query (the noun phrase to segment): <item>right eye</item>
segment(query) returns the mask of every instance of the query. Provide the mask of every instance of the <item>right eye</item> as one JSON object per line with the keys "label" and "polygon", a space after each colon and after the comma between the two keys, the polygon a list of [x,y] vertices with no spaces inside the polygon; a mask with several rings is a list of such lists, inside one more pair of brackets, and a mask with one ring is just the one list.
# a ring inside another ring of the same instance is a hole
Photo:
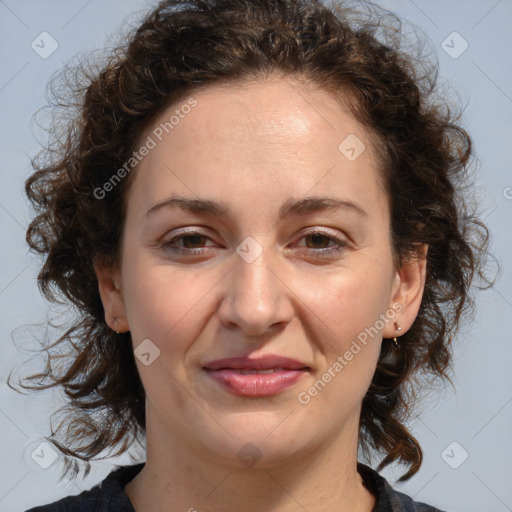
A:
{"label": "right eye", "polygon": [[206,234],[196,231],[190,231],[174,237],[168,241],[162,243],[161,246],[164,250],[183,255],[199,255],[204,254],[205,251],[203,247],[207,240],[211,240]]}

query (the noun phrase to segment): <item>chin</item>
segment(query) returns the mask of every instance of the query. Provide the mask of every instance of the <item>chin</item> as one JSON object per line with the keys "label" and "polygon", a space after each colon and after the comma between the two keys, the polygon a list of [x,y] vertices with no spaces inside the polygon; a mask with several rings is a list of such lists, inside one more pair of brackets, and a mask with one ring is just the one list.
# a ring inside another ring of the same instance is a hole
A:
{"label": "chin", "polygon": [[201,442],[213,456],[221,457],[227,465],[242,468],[268,469],[280,466],[284,463],[300,457],[310,450],[314,451],[314,441],[305,438],[304,430],[290,418],[286,418],[286,414],[260,413],[245,413],[233,414],[232,417],[219,419],[219,421],[232,436],[232,437],[224,431],[213,438],[202,437]]}

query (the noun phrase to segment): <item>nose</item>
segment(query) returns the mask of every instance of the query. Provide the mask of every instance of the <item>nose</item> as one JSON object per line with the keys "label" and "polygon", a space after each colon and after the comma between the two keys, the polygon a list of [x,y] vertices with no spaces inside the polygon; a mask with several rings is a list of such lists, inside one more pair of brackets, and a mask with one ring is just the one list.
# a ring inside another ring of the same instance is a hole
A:
{"label": "nose", "polygon": [[220,320],[223,326],[230,329],[238,329],[246,336],[260,336],[274,331],[285,326],[292,320],[294,313],[292,297],[291,284],[286,282],[285,272],[272,255],[270,249],[264,249],[262,253],[253,261],[249,263],[237,254],[235,259],[234,268],[229,272],[224,281],[223,299],[218,312]]}

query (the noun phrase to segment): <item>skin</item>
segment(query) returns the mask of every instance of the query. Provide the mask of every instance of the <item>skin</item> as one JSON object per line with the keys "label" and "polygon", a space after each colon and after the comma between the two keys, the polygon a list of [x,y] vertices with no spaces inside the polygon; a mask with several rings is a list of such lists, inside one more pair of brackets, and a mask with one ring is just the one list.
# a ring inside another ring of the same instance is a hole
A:
{"label": "skin", "polygon": [[[144,469],[124,488],[138,512],[173,510],[223,511],[241,509],[248,511],[370,512],[376,502],[357,472],[358,425],[362,400],[370,384],[376,366],[382,339],[396,336],[395,320],[405,333],[417,316],[425,281],[425,259],[413,258],[400,268],[394,267],[390,236],[389,202],[378,171],[377,159],[368,134],[330,93],[289,77],[276,76],[256,81],[209,86],[192,94],[198,103],[138,165],[128,192],[120,268],[97,265],[98,282],[108,324],[122,333],[130,329],[134,348],[149,338],[161,353],[148,367],[135,359],[146,393],[147,460]],[[301,361],[311,368],[296,385],[274,396],[261,398],[233,396],[207,377],[201,367],[217,358],[281,354]],[[402,309],[306,406],[298,402],[297,395],[313,385],[362,332],[395,304]],[[361,216],[351,207],[291,215],[279,220],[278,209],[286,200],[326,196],[354,202],[367,213]],[[232,217],[219,218],[209,213],[192,213],[176,208],[160,208],[146,216],[146,211],[172,195],[224,202],[232,211]],[[349,161],[337,147],[350,134],[355,134],[367,147],[355,161]],[[249,235],[259,243],[263,252],[250,264],[238,255],[236,248]],[[263,457],[250,468],[236,454],[249,441]],[[144,141],[160,123],[169,119],[178,105],[166,108],[146,128],[139,141]],[[203,253],[182,256],[161,245],[174,239],[173,244]],[[330,236],[347,244],[340,252],[324,257],[318,255],[338,245]],[[175,239],[184,230],[200,232],[205,237]],[[322,238],[305,236],[320,229],[327,234]]]}

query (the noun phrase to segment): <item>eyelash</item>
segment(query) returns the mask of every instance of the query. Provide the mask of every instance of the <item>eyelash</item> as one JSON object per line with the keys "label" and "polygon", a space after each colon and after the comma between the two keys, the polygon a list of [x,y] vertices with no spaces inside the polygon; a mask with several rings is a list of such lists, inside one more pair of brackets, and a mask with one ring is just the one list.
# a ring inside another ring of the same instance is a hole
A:
{"label": "eyelash", "polygon": [[[207,249],[201,248],[192,249],[174,246],[173,244],[178,240],[190,237],[197,236],[204,237],[210,239],[206,234],[196,231],[191,231],[177,236],[168,241],[161,244],[161,248],[165,249],[179,255],[187,256],[200,255],[204,254]],[[318,230],[305,233],[300,240],[309,236],[320,235],[337,244],[336,248],[308,249],[311,251],[318,257],[330,257],[342,252],[348,247],[347,243],[325,232]]]}

